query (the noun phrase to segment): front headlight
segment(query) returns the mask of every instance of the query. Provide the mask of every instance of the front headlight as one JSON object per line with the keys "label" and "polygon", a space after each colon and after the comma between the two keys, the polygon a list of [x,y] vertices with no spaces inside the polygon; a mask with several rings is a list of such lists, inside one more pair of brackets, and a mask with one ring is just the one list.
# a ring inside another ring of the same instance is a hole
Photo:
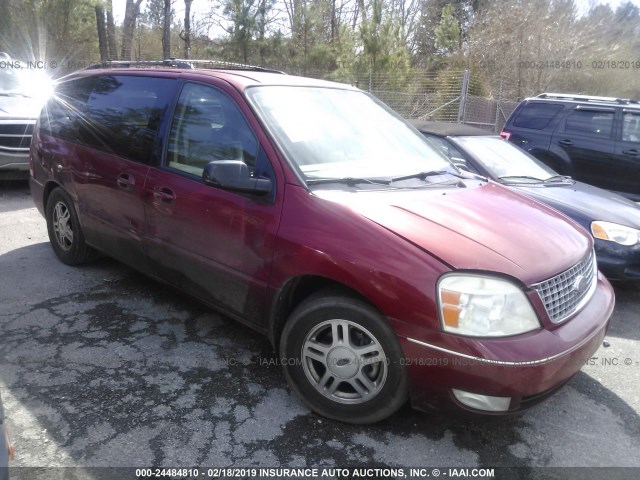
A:
{"label": "front headlight", "polygon": [[595,221],[591,223],[591,232],[595,238],[605,240],[612,241],[625,246],[632,246],[640,242],[640,230],[613,223],[601,221]]}
{"label": "front headlight", "polygon": [[506,280],[473,274],[449,274],[441,279],[438,286],[439,308],[441,324],[444,331],[462,335],[485,337],[495,337],[519,334],[540,328],[540,323],[529,301],[522,290],[512,283]]}

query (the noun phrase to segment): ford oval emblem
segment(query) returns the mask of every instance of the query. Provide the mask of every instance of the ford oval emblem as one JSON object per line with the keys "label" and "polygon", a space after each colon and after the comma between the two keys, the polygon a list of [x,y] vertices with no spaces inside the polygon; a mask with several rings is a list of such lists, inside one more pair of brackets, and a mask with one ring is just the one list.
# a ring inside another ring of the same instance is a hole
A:
{"label": "ford oval emblem", "polygon": [[576,294],[580,294],[584,292],[588,287],[589,282],[587,277],[582,274],[577,276],[572,286],[571,291]]}

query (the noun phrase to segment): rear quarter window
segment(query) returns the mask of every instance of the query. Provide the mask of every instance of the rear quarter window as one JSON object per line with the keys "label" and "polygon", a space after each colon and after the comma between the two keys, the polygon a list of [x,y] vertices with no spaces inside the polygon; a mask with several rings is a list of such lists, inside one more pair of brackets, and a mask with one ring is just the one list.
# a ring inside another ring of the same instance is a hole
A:
{"label": "rear quarter window", "polygon": [[526,128],[540,130],[544,129],[555,116],[563,109],[563,105],[546,103],[531,102],[524,105],[516,117],[513,124],[516,127]]}
{"label": "rear quarter window", "polygon": [[631,142],[640,142],[640,113],[635,113],[625,112],[623,118],[622,141]]}
{"label": "rear quarter window", "polygon": [[81,122],[83,113],[86,108],[86,102],[90,95],[96,80],[96,77],[84,77],[62,82],[56,87],[55,92],[41,111],[39,122],[40,126],[40,130],[50,135],[74,141],[78,141],[78,126]]}
{"label": "rear quarter window", "polygon": [[172,79],[141,76],[103,76],[98,78],[86,103],[86,120],[80,132],[82,143],[101,150],[107,151],[131,160],[143,163],[149,163],[151,158],[157,133],[175,91],[176,81]]}

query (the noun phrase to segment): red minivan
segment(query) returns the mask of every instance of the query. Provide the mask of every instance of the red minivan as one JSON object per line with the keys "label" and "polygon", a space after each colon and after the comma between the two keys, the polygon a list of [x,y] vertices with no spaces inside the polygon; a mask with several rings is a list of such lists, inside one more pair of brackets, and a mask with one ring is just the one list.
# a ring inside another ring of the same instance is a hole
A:
{"label": "red minivan", "polygon": [[79,72],[62,80],[39,118],[31,147],[31,190],[36,205],[46,219],[52,248],[63,263],[80,265],[102,252],[177,288],[267,335],[278,351],[288,383],[316,413],[345,422],[372,423],[390,415],[408,400],[418,409],[451,407],[490,415],[514,413],[550,395],[574,375],[603,341],[614,304],[613,289],[597,271],[591,236],[558,212],[487,180],[460,171],[436,151],[413,128],[369,94],[348,86],[248,68],[232,70],[172,68],[110,68]]}

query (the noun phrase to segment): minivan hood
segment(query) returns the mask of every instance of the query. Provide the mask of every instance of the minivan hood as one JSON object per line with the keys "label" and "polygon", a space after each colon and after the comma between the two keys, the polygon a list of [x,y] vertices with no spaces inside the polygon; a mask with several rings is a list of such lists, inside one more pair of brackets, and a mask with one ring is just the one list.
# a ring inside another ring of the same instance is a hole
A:
{"label": "minivan hood", "polygon": [[[552,209],[528,197],[491,182],[477,185],[467,182],[468,188],[428,188],[416,190],[394,190],[352,192],[316,189],[313,193],[318,196],[344,205],[424,250],[452,268],[498,272],[513,276],[528,285],[547,279],[571,267],[584,257],[592,245],[591,238],[582,228]],[[379,250],[384,253],[384,244]]]}
{"label": "minivan hood", "polygon": [[640,229],[640,208],[637,204],[622,196],[581,182],[575,182],[570,184],[542,186],[519,186],[515,188],[559,210],[589,228],[591,221],[598,220],[625,225],[633,228]]}

